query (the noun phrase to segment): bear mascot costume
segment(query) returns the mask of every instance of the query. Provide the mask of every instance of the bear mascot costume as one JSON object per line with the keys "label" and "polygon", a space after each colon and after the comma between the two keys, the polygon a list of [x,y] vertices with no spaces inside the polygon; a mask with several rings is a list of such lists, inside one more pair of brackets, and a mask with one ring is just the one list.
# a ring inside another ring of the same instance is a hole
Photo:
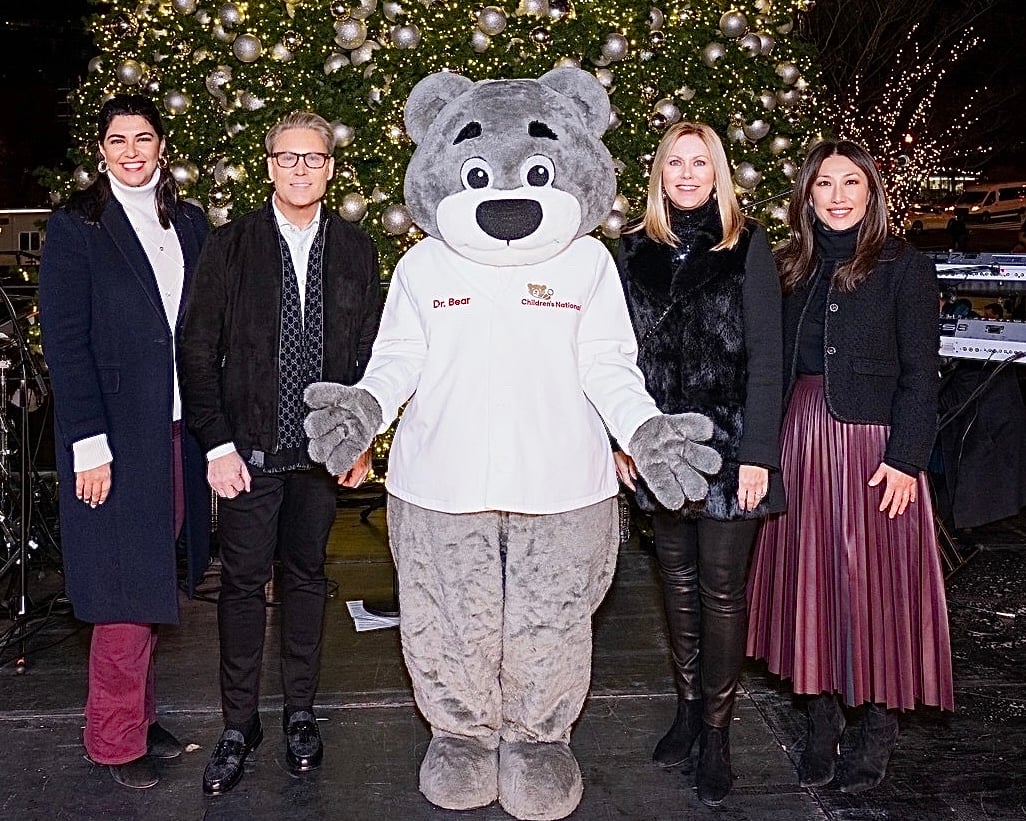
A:
{"label": "bear mascot costume", "polygon": [[306,391],[311,456],[337,475],[344,473],[409,400],[393,439],[387,476],[389,537],[399,581],[402,647],[418,706],[433,734],[420,769],[420,789],[432,804],[450,809],[481,807],[496,801],[518,819],[560,819],[576,809],[583,792],[580,768],[567,742],[590,685],[593,614],[611,583],[619,540],[617,490],[609,436],[630,454],[659,501],[674,509],[707,493],[706,475],[719,470],[719,455],[703,444],[712,433],[711,421],[697,414],[663,416],[647,393],[635,360],[637,347],[614,263],[602,243],[587,235],[608,215],[615,193],[614,166],[600,138],[609,124],[608,94],[591,74],[564,67],[539,78],[476,82],[448,72],[429,75],[413,88],[405,110],[406,130],[417,146],[405,176],[405,201],[426,237],[401,257],[391,281],[379,333],[365,375],[354,387],[317,382]]}

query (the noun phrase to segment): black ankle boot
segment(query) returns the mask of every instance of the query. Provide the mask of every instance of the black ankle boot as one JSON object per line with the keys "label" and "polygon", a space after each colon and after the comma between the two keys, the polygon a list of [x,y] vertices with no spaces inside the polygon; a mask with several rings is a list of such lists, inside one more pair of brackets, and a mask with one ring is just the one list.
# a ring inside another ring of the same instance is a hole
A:
{"label": "black ankle boot", "polygon": [[824,695],[813,697],[808,703],[808,730],[804,750],[798,766],[798,775],[799,785],[803,787],[815,787],[827,784],[833,780],[835,773],[835,764],[838,753],[838,743],[845,726],[845,718],[835,695]]}
{"label": "black ankle boot", "polygon": [[842,770],[837,779],[840,790],[847,793],[859,793],[876,787],[884,779],[888,762],[898,737],[898,721],[895,713],[875,704],[868,704],[859,731],[858,741],[854,749],[842,762]]}
{"label": "black ankle boot", "polygon": [[719,728],[705,725],[701,736],[700,751],[696,781],[698,796],[703,803],[709,806],[720,805],[730,791],[733,779],[729,743],[729,727]]}
{"label": "black ankle boot", "polygon": [[701,735],[703,709],[701,700],[689,700],[679,699],[675,719],[669,730],[660,740],[655,747],[652,758],[655,763],[664,768],[675,767],[690,763],[690,754],[695,741]]}

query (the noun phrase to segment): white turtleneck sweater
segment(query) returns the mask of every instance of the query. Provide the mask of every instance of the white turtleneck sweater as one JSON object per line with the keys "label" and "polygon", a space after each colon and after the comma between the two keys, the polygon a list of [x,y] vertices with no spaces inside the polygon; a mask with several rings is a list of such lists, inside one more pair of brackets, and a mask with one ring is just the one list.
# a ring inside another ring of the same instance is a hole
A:
{"label": "white turtleneck sweater", "polygon": [[[137,187],[129,187],[119,182],[112,173],[108,175],[113,195],[122,206],[141,244],[153,271],[169,327],[174,330],[177,321],[184,283],[184,258],[177,234],[173,227],[162,228],[157,216],[155,194],[159,178],[159,169],[147,184]],[[74,467],[76,472],[92,469],[113,460],[106,433],[73,443]],[[177,369],[174,363],[172,421],[180,420],[182,415]]]}

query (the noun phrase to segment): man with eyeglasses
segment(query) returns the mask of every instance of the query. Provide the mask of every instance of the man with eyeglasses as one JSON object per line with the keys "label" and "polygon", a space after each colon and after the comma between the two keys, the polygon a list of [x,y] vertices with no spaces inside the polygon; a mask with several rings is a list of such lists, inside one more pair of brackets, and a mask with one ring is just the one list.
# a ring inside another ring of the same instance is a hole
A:
{"label": "man with eyeglasses", "polygon": [[[276,553],[282,565],[281,670],[284,698],[285,762],[295,774],[318,768],[324,755],[313,709],[319,674],[326,586],[324,566],[327,538],[336,514],[336,480],[322,466],[309,461],[304,430],[303,390],[314,381],[356,382],[363,373],[377,329],[381,300],[376,251],[367,235],[321,203],[334,170],[334,132],[329,124],[317,114],[297,111],[274,126],[266,136],[267,172],[274,189],[265,205],[212,232],[201,254],[177,345],[186,419],[206,453],[208,482],[218,497],[218,540],[221,562],[218,614],[223,731],[204,770],[203,791],[211,795],[231,790],[242,776],[246,757],[263,739],[258,706],[265,627],[265,589]],[[350,488],[359,485],[368,473],[371,458],[366,452],[337,483]]]}

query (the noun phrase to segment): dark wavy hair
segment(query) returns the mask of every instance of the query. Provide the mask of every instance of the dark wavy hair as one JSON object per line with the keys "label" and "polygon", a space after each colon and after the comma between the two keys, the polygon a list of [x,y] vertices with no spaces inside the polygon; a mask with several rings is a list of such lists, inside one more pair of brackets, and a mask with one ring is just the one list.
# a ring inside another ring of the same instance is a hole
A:
{"label": "dark wavy hair", "polygon": [[888,234],[888,224],[885,189],[881,175],[872,156],[858,144],[844,140],[823,140],[811,148],[797,176],[788,209],[789,238],[775,255],[784,293],[791,293],[795,288],[815,275],[814,252],[817,219],[812,201],[812,190],[822,164],[828,157],[838,155],[849,159],[866,176],[868,192],[866,213],[859,230],[855,252],[852,259],[839,266],[833,275],[832,287],[848,292],[855,290],[870,274],[880,260]]}
{"label": "dark wavy hair", "polygon": [[[97,119],[97,135],[98,145],[103,143],[115,117],[122,116],[139,116],[144,118],[153,129],[159,141],[165,139],[165,130],[158,110],[150,98],[139,94],[118,94],[110,98],[101,106]],[[98,222],[112,195],[111,186],[106,174],[100,173],[92,184],[82,191],[76,193],[69,199],[68,208],[83,213],[90,222]],[[157,172],[160,176],[155,192],[157,216],[162,227],[169,228],[178,206],[178,192],[176,183],[167,168],[158,166]],[[97,163],[102,158],[97,149]]]}

